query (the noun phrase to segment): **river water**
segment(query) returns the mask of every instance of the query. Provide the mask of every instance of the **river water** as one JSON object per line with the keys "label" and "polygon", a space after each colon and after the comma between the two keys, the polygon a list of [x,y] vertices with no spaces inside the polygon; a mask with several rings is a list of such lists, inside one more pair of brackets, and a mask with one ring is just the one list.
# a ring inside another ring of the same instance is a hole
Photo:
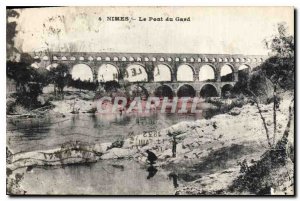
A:
{"label": "river water", "polygon": [[142,166],[132,160],[106,160],[88,164],[71,165],[63,168],[46,168],[48,169],[35,168],[29,172],[26,173],[21,183],[22,189],[26,190],[28,194],[64,194],[75,195],[77,194],[100,195],[174,195],[175,189],[173,178],[168,176],[167,172],[162,169],[153,167],[157,170],[153,171],[149,166]]}
{"label": "river water", "polygon": [[194,121],[203,118],[202,113],[190,114],[167,113],[163,114],[159,113],[153,113],[143,116],[134,113],[130,114],[81,114],[68,114],[64,117],[56,117],[48,116],[37,118],[7,118],[7,144],[11,150],[15,153],[23,151],[27,151],[42,150],[60,147],[62,143],[76,140],[88,143],[95,143],[114,142],[114,141],[126,138],[130,135],[136,135],[141,134],[145,131],[153,131],[163,129],[182,121]]}
{"label": "river water", "polygon": [[[170,114],[152,113],[145,116],[138,114],[81,114],[68,114],[64,117],[58,117],[47,116],[39,118],[7,118],[7,145],[14,153],[27,151],[42,150],[60,147],[62,143],[76,140],[92,144],[96,143],[113,142],[117,140],[126,138],[130,135],[135,135],[140,134],[144,131],[149,131],[160,130],[182,121],[192,121],[203,118],[203,113],[193,114]],[[167,175],[170,173],[162,169],[139,164],[131,160],[109,160],[105,161],[99,161],[93,164],[73,165],[63,167],[34,168],[25,174],[21,186],[29,194],[120,194],[140,195],[155,194],[174,194],[177,181]]]}

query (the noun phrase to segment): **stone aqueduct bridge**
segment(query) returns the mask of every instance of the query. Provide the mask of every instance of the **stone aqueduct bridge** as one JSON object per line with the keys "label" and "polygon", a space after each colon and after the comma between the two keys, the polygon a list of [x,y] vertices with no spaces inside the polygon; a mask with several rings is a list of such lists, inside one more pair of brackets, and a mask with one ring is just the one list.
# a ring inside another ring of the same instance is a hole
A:
{"label": "stone aqueduct bridge", "polygon": [[[98,78],[98,74],[99,70],[103,64],[110,64],[116,67],[118,72],[117,79],[120,84],[124,83],[124,79],[128,74],[127,68],[133,65],[138,65],[142,67],[147,74],[147,79],[142,81],[135,82],[149,94],[153,94],[157,88],[163,85],[170,87],[174,95],[177,95],[177,92],[182,85],[191,85],[195,91],[195,95],[198,97],[203,86],[208,85],[212,85],[216,90],[219,97],[224,86],[233,86],[239,80],[238,73],[241,66],[247,66],[249,72],[265,60],[267,56],[252,55],[228,54],[185,54],[151,53],[115,53],[111,52],[107,53],[89,52],[51,52],[46,54],[34,53],[30,53],[36,60],[36,64],[40,67],[45,67],[55,63],[62,63],[68,66],[71,74],[73,67],[77,64],[84,64],[91,68],[93,75],[93,79],[95,82]],[[170,70],[170,80],[155,82],[154,79],[154,70],[157,65],[166,65]],[[181,65],[189,66],[193,72],[193,76],[192,80],[184,81],[177,80],[177,70]],[[200,70],[204,65],[209,65],[213,69],[215,76],[214,81],[199,81],[199,74]],[[233,79],[229,81],[223,82],[221,80],[221,69],[224,65],[228,65],[232,69]]]}

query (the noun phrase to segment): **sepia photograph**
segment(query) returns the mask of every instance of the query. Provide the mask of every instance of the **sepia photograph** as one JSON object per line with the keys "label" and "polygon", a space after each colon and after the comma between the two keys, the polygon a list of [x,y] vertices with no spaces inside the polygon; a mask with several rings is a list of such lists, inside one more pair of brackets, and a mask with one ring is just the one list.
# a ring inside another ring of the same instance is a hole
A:
{"label": "sepia photograph", "polygon": [[285,196],[295,196],[295,100],[294,7],[189,7],[79,6],[59,7],[6,7],[6,195],[104,195],[117,196],[124,195],[139,196],[143,195],[222,196],[278,195]]}

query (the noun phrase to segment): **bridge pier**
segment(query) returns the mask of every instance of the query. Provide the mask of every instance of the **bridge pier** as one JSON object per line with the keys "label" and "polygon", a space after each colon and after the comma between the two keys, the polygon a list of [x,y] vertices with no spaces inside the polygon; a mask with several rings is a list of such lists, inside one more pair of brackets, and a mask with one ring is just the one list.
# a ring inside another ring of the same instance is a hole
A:
{"label": "bridge pier", "polygon": [[96,83],[97,83],[98,77],[98,72],[94,70],[93,71],[93,82]]}
{"label": "bridge pier", "polygon": [[232,74],[234,74],[234,82],[238,82],[238,71],[236,71]]}
{"label": "bridge pier", "polygon": [[221,99],[222,95],[222,89],[221,84],[216,88],[218,94],[218,98],[219,96]]}

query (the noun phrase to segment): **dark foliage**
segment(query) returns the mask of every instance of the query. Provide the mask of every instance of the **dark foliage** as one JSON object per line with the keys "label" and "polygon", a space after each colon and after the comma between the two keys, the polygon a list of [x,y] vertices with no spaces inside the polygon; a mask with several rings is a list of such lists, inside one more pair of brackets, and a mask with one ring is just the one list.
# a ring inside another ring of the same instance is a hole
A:
{"label": "dark foliage", "polygon": [[118,88],[119,89],[120,88],[120,84],[118,82],[114,81],[109,81],[101,84],[103,85],[106,92],[116,92]]}
{"label": "dark foliage", "polygon": [[8,21],[8,18],[17,18],[19,17],[19,13],[16,11],[11,9],[7,9],[6,12],[6,42],[7,58],[13,57],[14,53],[19,53],[19,52],[14,46],[14,39],[18,31],[16,30],[17,24],[15,21]]}
{"label": "dark foliage", "polygon": [[247,89],[249,77],[249,72],[245,70],[240,70],[238,73],[238,79],[239,77],[238,81],[234,86],[231,91],[231,93],[236,95],[238,94],[242,94],[246,92],[245,90]]}
{"label": "dark foliage", "polygon": [[82,89],[85,90],[95,91],[98,87],[98,81],[94,82],[88,81],[83,81],[79,79],[74,80],[70,77],[69,76],[68,82],[68,86],[71,87],[72,87],[82,90]]}
{"label": "dark foliage", "polygon": [[71,77],[71,76],[69,73],[68,66],[67,66],[63,64],[59,64],[56,68],[51,68],[48,76],[49,82],[50,83],[54,84],[55,88],[57,88],[59,94],[63,94],[63,90],[64,88],[68,83]]}
{"label": "dark foliage", "polygon": [[41,70],[36,69],[31,67],[30,64],[31,58],[26,54],[22,54],[20,62],[8,61],[6,66],[7,70],[7,77],[16,81],[16,87],[17,91],[15,95],[16,97],[15,105],[19,104],[29,109],[33,109],[37,107],[41,106],[37,98],[42,92],[42,88],[48,84],[46,77],[47,77],[47,73],[42,73]]}
{"label": "dark foliage", "polygon": [[263,73],[272,83],[276,84],[281,88],[286,90],[290,90],[294,89],[294,62],[294,57],[285,57],[285,58],[277,56],[275,56],[268,58],[260,67],[260,69]]}

